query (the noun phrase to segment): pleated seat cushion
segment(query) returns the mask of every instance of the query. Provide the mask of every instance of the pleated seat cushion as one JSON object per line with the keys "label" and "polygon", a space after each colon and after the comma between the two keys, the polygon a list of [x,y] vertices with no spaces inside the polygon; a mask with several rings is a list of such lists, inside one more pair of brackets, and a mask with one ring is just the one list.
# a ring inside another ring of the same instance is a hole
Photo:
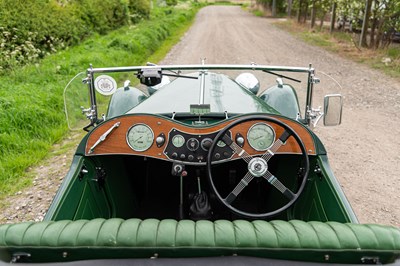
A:
{"label": "pleated seat cushion", "polygon": [[250,221],[239,220],[233,221],[219,220],[214,222],[182,220],[183,221],[149,219],[145,220],[135,219],[124,220],[116,218],[112,219],[93,219],[95,220],[29,222],[16,224],[0,225],[0,256],[2,260],[8,260],[17,252],[24,252],[30,255],[25,258],[30,261],[50,261],[105,258],[129,258],[158,256],[163,257],[181,257],[241,255],[293,260],[359,263],[367,257],[376,257],[382,262],[392,261],[400,255],[400,229],[395,227],[378,225],[345,224],[336,222],[305,222],[297,220],[287,221]]}

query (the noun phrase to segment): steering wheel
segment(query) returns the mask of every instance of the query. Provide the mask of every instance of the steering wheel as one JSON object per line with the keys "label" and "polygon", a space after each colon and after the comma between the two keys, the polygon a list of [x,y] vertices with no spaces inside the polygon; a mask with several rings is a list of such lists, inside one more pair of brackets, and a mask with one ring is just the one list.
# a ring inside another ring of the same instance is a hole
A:
{"label": "steering wheel", "polygon": [[[278,214],[286,210],[297,200],[304,189],[310,166],[309,159],[303,142],[294,130],[286,124],[272,117],[261,115],[249,115],[235,121],[221,129],[214,139],[208,153],[207,162],[207,173],[211,188],[220,202],[228,208],[234,213],[243,216],[253,218],[269,218]],[[265,153],[260,156],[252,156],[232,140],[226,133],[232,128],[242,123],[254,120],[265,121],[273,123],[278,125],[285,130],[282,134]],[[214,184],[211,165],[214,151],[219,140],[224,142],[241,158],[247,163],[248,170],[246,174],[231,192],[224,199],[221,195]],[[294,138],[298,144],[301,150],[304,163],[304,169],[301,174],[301,182],[297,192],[293,192],[281,183],[279,179],[269,172],[268,167],[268,161],[273,157],[275,152],[283,145],[290,136]],[[231,206],[237,197],[254,178],[260,178],[264,179],[284,195],[289,200],[286,204],[279,208],[265,213],[252,213],[241,210]]]}

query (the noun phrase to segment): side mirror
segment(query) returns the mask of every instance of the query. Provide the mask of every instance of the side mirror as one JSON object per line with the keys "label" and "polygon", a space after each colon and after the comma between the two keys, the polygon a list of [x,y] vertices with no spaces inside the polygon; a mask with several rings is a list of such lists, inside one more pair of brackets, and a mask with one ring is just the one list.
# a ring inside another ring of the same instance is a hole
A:
{"label": "side mirror", "polygon": [[326,95],[324,98],[324,125],[327,126],[332,126],[341,125],[343,101],[342,96],[343,95],[337,94],[332,94],[330,95]]}

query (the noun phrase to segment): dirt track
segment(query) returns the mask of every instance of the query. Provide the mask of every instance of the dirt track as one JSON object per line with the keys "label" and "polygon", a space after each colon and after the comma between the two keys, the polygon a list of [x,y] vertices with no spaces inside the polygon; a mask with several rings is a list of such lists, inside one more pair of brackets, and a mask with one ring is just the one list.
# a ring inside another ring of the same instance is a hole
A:
{"label": "dirt track", "polygon": [[[328,73],[344,86],[340,92],[345,96],[344,120],[341,126],[330,128],[318,127],[316,130],[328,150],[331,165],[361,223],[375,222],[400,226],[400,168],[400,82],[385,76],[379,72],[337,56],[318,48],[312,47],[273,26],[269,19],[256,17],[244,11],[240,7],[228,6],[209,6],[200,11],[194,25],[168,55],[161,64],[199,64],[201,58],[207,58],[207,63],[246,64],[253,62],[265,65],[307,66],[310,62],[320,72]],[[16,202],[5,214],[5,219],[10,221],[24,219],[21,214],[16,218],[13,212],[30,208],[28,218],[35,219],[43,214],[46,204],[40,205],[40,212],[35,210],[34,204],[22,203],[18,200],[10,199]],[[63,176],[69,163],[70,155],[53,159],[60,166],[59,160],[67,161],[63,170],[52,168],[44,172],[58,179]],[[26,195],[40,203],[48,202],[47,197],[52,197],[52,192],[44,192],[40,200],[36,200],[36,193],[22,191],[21,195]],[[316,97],[320,99],[330,91],[321,83],[317,88]],[[43,186],[43,171],[45,167],[35,170],[40,176],[36,181]]]}

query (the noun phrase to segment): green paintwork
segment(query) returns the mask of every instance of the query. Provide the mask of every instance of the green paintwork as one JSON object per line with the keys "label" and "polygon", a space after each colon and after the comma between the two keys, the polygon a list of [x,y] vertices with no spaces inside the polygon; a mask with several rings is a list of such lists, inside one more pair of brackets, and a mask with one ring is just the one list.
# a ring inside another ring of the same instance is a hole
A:
{"label": "green paintwork", "polygon": [[107,113],[106,118],[109,119],[124,114],[147,98],[147,97],[143,92],[136,88],[132,87],[128,87],[126,88],[121,88],[117,89],[115,93],[113,94],[109,104]]}
{"label": "green paintwork", "polygon": [[270,106],[277,110],[281,114],[290,118],[295,119],[300,112],[299,104],[297,95],[295,90],[292,86],[287,84],[281,85],[276,85],[266,90],[260,95],[260,99],[261,99]]}

